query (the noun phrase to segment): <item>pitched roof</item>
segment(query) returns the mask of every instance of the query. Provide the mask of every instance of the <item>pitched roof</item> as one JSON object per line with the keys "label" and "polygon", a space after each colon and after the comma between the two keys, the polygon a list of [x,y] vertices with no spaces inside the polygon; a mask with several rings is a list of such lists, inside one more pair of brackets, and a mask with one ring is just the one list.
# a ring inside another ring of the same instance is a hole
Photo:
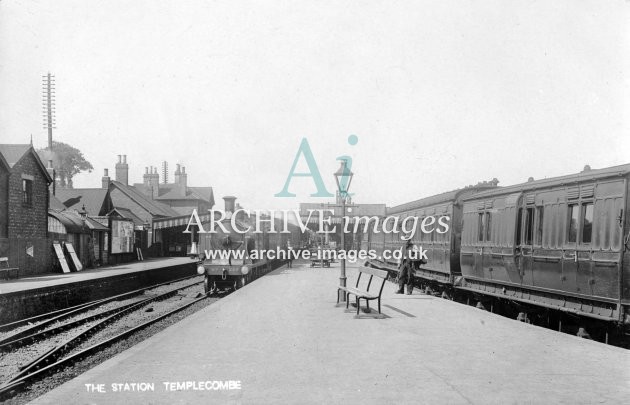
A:
{"label": "pitched roof", "polygon": [[182,189],[178,187],[168,187],[167,188],[168,184],[160,185],[159,196],[155,199],[160,200],[197,200],[202,199],[188,190],[187,190],[186,194],[182,193]]}
{"label": "pitched roof", "polygon": [[[386,208],[385,204],[368,204],[360,203],[352,207],[352,211],[349,210],[350,206],[346,208],[346,216],[386,216]],[[327,217],[332,215],[329,210],[334,210],[334,216],[341,217],[341,206],[337,204],[328,205],[320,203],[300,203],[299,206],[301,216],[308,217],[308,210],[316,210],[312,216],[314,217],[318,216],[319,210],[324,210],[324,216]]]}
{"label": "pitched roof", "polygon": [[[125,196],[141,206],[153,216],[163,216],[167,217],[172,216],[177,216],[180,214],[167,205],[151,199],[141,192],[134,186],[128,186],[116,181],[111,181],[110,185],[112,185],[122,192]],[[120,201],[116,201],[118,197],[112,196],[114,206],[118,208]]]}
{"label": "pitched roof", "polygon": [[60,221],[65,227],[67,232],[72,233],[86,233],[90,230],[86,225],[86,228],[80,215],[74,211],[61,211],[49,210],[47,214],[54,217]]}
{"label": "pitched roof", "polygon": [[[161,183],[159,186],[158,195],[154,200],[201,200],[209,202],[213,205],[215,204],[212,187],[187,187],[185,195],[183,192],[183,188],[179,185],[175,183]],[[152,190],[143,183],[136,183],[132,186],[147,196],[152,195]]]}
{"label": "pitched roof", "polygon": [[45,166],[31,144],[0,144],[0,161],[7,164],[9,168],[13,168],[16,163],[20,161],[25,154],[31,152],[44,175],[49,184],[53,181]]}
{"label": "pitched roof", "polygon": [[80,210],[84,205],[88,215],[92,216],[105,214],[104,209],[107,209],[106,205],[108,196],[108,190],[100,188],[83,188],[79,189],[56,189],[56,197],[62,202],[65,207]]}
{"label": "pitched roof", "polygon": [[123,217],[128,219],[132,219],[134,223],[134,226],[141,226],[145,223],[144,222],[141,218],[134,214],[130,209],[119,207],[112,209],[108,214],[109,216],[112,212],[116,212]]}
{"label": "pitched roof", "polygon": [[66,209],[66,206],[55,196],[50,193],[49,203],[49,207],[50,209],[54,209],[60,211]]}
{"label": "pitched roof", "polygon": [[90,230],[103,231],[107,231],[110,229],[93,219],[88,216],[87,218],[86,216],[86,225]]}
{"label": "pitched roof", "polygon": [[215,203],[214,196],[212,187],[189,187],[189,189],[192,193],[197,195],[202,199],[206,201],[209,201],[213,206]]}
{"label": "pitched roof", "polygon": [[7,171],[10,171],[11,167],[1,152],[0,150],[0,165],[4,166]]}
{"label": "pitched roof", "polygon": [[0,152],[4,157],[10,168],[14,166],[31,147],[31,144],[0,144]]}

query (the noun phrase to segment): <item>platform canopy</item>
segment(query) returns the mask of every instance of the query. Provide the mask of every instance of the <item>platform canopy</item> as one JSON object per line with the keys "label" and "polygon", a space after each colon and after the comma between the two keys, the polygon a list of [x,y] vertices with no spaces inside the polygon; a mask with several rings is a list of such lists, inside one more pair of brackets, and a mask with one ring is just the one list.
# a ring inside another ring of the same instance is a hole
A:
{"label": "platform canopy", "polygon": [[[175,228],[173,227],[185,226],[190,222],[191,216],[190,214],[186,215],[171,217],[156,219],[153,220],[152,226],[154,230],[160,229]],[[200,221],[203,223],[210,221],[210,213],[200,214],[199,217]]]}
{"label": "platform canopy", "polygon": [[71,211],[57,211],[49,210],[49,231],[62,234],[67,233],[88,233],[91,231],[108,231],[108,228],[87,216],[84,220],[78,213]]}
{"label": "platform canopy", "polygon": [[[338,204],[314,203],[300,203],[300,215],[302,223],[315,224],[320,222],[319,214],[323,212],[324,220],[331,218],[331,223],[336,224],[341,223],[342,206]],[[385,204],[352,204],[346,206],[346,211],[345,215],[349,218],[350,223],[354,222],[355,217],[361,217],[366,216],[370,217],[375,216],[381,218],[386,215],[386,208]],[[309,218],[309,210],[313,210]]]}

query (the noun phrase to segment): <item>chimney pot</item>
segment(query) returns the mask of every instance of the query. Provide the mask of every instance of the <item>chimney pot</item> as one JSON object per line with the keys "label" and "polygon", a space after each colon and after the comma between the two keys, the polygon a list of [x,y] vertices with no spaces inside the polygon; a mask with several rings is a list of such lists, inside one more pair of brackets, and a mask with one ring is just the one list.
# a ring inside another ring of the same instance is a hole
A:
{"label": "chimney pot", "polygon": [[110,182],[110,178],[108,174],[108,169],[106,168],[104,168],[104,174],[102,178],[102,189],[108,189],[109,187]]}
{"label": "chimney pot", "polygon": [[145,167],[145,174],[149,174],[148,173],[149,168],[147,167]]}
{"label": "chimney pot", "polygon": [[185,167],[182,167],[181,173],[184,174],[185,174]]}
{"label": "chimney pot", "polygon": [[232,214],[235,210],[235,205],[236,197],[232,196],[227,196],[223,197],[225,204],[225,212],[232,212]]}
{"label": "chimney pot", "polygon": [[126,161],[126,155],[123,155],[123,164],[124,164],[128,163]]}
{"label": "chimney pot", "polygon": [[128,178],[129,170],[128,166],[126,162],[126,155],[123,156],[125,156],[125,160],[123,163],[122,155],[118,155],[118,163],[116,163],[115,168],[115,177],[116,181],[123,183],[124,185],[128,185]]}

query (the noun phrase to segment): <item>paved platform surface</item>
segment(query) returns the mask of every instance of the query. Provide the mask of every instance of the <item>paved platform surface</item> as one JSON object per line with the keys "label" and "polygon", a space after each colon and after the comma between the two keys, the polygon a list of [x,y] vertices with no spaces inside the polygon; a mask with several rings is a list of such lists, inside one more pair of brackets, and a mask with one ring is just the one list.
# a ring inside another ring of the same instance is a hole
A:
{"label": "paved platform surface", "polygon": [[0,295],[16,292],[31,290],[59,285],[69,284],[101,278],[165,267],[191,263],[191,259],[187,257],[170,257],[164,258],[148,259],[144,261],[127,263],[114,266],[110,266],[94,269],[88,269],[77,272],[54,274],[16,279],[4,280],[0,280]]}
{"label": "paved platform surface", "polygon": [[[364,314],[355,319],[355,311],[336,306],[336,289],[339,273],[338,263],[331,268],[312,268],[302,265],[277,270],[37,399],[34,404],[116,403],[195,404],[222,403],[265,404],[398,404],[438,403],[465,404],[544,403],[626,403],[630,397],[630,355],[628,351],[525,324],[457,303],[416,293],[410,296],[394,294],[395,286],[387,282],[384,293],[383,316]],[[155,391],[113,392],[111,384],[151,383]],[[240,381],[240,390],[194,390],[192,384],[217,388],[218,381]],[[90,392],[85,384],[103,384],[104,393]],[[183,383],[178,391],[167,390],[165,383]],[[348,269],[349,281],[355,280],[355,270]]]}

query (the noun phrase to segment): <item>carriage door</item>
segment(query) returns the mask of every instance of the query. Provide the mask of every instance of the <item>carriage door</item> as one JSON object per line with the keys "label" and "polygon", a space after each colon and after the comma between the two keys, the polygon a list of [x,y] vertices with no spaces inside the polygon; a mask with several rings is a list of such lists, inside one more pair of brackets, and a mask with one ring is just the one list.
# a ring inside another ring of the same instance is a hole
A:
{"label": "carriage door", "polygon": [[533,256],[534,222],[535,215],[534,200],[534,195],[530,195],[526,197],[526,206],[522,212],[522,231],[520,247],[521,255],[519,273],[520,277],[520,281],[522,284],[531,285],[533,284],[533,269],[534,265]]}
{"label": "carriage door", "polygon": [[[473,253],[474,257],[474,274],[480,278],[484,278],[484,265],[483,261],[484,255],[484,241],[486,233],[486,217],[485,212],[478,212],[477,235],[475,249]],[[479,204],[483,207],[482,203]],[[491,278],[491,276],[487,278]]]}
{"label": "carriage door", "polygon": [[566,238],[562,260],[562,274],[563,290],[571,292],[577,292],[578,251],[577,249],[578,241],[579,219],[580,206],[578,202],[567,204],[567,219]]}
{"label": "carriage door", "polygon": [[[516,237],[514,253],[515,265],[517,271],[517,275],[510,274],[510,281],[522,283],[524,270],[524,264],[522,244],[523,239],[523,235],[524,207],[518,207],[516,222]],[[514,279],[515,276],[518,277],[518,280]]]}
{"label": "carriage door", "polygon": [[578,238],[578,243],[576,251],[576,276],[577,292],[583,294],[593,294],[593,284],[594,280],[591,267],[592,249],[591,245],[593,229],[594,205],[592,201],[582,201],[580,205],[580,224]]}

